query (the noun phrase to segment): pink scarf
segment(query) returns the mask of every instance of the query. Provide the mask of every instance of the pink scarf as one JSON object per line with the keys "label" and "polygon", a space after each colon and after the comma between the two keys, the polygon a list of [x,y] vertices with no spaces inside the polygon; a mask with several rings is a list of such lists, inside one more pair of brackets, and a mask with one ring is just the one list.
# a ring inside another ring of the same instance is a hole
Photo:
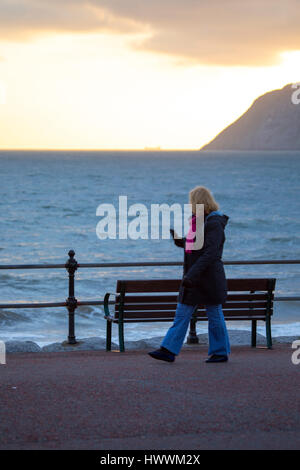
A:
{"label": "pink scarf", "polygon": [[190,227],[186,237],[185,250],[186,253],[191,253],[194,242],[196,231],[196,215],[193,215],[191,218],[190,223]]}

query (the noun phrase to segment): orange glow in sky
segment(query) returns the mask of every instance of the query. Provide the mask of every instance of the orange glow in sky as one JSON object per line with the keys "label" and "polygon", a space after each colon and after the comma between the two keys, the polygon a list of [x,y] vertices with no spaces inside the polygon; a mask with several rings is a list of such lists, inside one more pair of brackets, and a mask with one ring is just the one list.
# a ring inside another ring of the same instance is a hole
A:
{"label": "orange glow in sky", "polygon": [[56,32],[15,40],[9,37],[0,38],[0,148],[111,149],[140,149],[159,146],[163,149],[197,149],[209,141],[226,126],[241,115],[259,95],[290,83],[300,81],[300,50],[282,50],[275,63],[266,65],[225,65],[203,64],[170,54],[133,47],[132,42],[142,41],[146,36],[140,33],[68,32]]}

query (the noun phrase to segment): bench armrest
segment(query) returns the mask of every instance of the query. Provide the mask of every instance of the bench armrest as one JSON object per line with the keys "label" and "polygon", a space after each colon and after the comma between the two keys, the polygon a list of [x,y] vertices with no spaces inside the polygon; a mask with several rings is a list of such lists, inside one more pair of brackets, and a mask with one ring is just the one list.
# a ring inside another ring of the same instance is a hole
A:
{"label": "bench armrest", "polygon": [[114,320],[114,316],[111,316],[109,310],[109,299],[110,295],[114,295],[116,297],[120,296],[120,293],[109,293],[109,292],[105,294],[104,301],[104,318],[109,321],[113,321]]}

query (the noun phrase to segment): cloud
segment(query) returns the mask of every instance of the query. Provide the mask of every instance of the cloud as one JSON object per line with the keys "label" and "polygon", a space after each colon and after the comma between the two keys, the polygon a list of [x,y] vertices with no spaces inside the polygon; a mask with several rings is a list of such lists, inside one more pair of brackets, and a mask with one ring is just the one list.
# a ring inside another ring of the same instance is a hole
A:
{"label": "cloud", "polygon": [[125,18],[130,18],[140,23],[146,24],[151,27],[153,34],[139,45],[143,49],[185,57],[200,63],[223,65],[266,65],[278,61],[279,51],[300,49],[300,4],[299,0],[195,0],[125,0],[105,0],[100,3],[109,7],[111,12]]}
{"label": "cloud", "polygon": [[280,52],[300,49],[300,0],[139,0],[0,0],[0,37],[18,38],[44,32],[55,31],[89,32],[94,31],[126,34],[147,32],[146,38],[132,43],[134,47],[142,50],[168,54],[202,64],[219,65],[245,65],[254,66],[274,64],[278,61]]}
{"label": "cloud", "polygon": [[139,31],[136,26],[133,20],[129,18],[125,20],[120,16],[116,17],[106,8],[101,7],[101,2],[96,2],[85,0],[0,0],[0,39],[19,40],[29,39],[37,35],[46,34],[53,32],[93,32],[97,31],[104,32],[131,33]]}

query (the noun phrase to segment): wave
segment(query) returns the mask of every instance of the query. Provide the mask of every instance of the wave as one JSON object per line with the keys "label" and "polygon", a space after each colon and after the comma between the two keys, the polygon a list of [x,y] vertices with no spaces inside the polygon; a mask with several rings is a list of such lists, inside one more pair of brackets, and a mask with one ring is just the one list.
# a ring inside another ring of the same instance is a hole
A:
{"label": "wave", "polygon": [[10,310],[0,309],[0,324],[2,327],[5,326],[12,325],[18,322],[22,322],[26,321],[30,323],[31,319],[30,315],[26,314],[25,311],[16,311]]}
{"label": "wave", "polygon": [[44,205],[40,207],[43,209],[60,209],[56,206],[50,205]]}
{"label": "wave", "polygon": [[78,306],[78,307],[76,310],[76,315],[78,315],[83,318],[87,318],[90,319],[94,317],[95,315],[99,314],[99,309],[95,308],[92,306]]}
{"label": "wave", "polygon": [[8,274],[4,273],[6,274],[0,274],[0,281],[4,281],[13,279],[15,277],[12,275]]}
{"label": "wave", "polygon": [[234,227],[245,228],[249,228],[253,229],[254,228],[258,228],[262,226],[267,226],[269,227],[271,223],[272,222],[266,219],[255,218],[247,219],[238,219],[230,218],[228,223],[230,223],[230,225]]}
{"label": "wave", "polygon": [[278,236],[276,237],[270,237],[268,240],[272,242],[275,242],[286,243],[294,241],[294,242],[298,240],[299,239],[298,235],[297,237],[287,236]]}

